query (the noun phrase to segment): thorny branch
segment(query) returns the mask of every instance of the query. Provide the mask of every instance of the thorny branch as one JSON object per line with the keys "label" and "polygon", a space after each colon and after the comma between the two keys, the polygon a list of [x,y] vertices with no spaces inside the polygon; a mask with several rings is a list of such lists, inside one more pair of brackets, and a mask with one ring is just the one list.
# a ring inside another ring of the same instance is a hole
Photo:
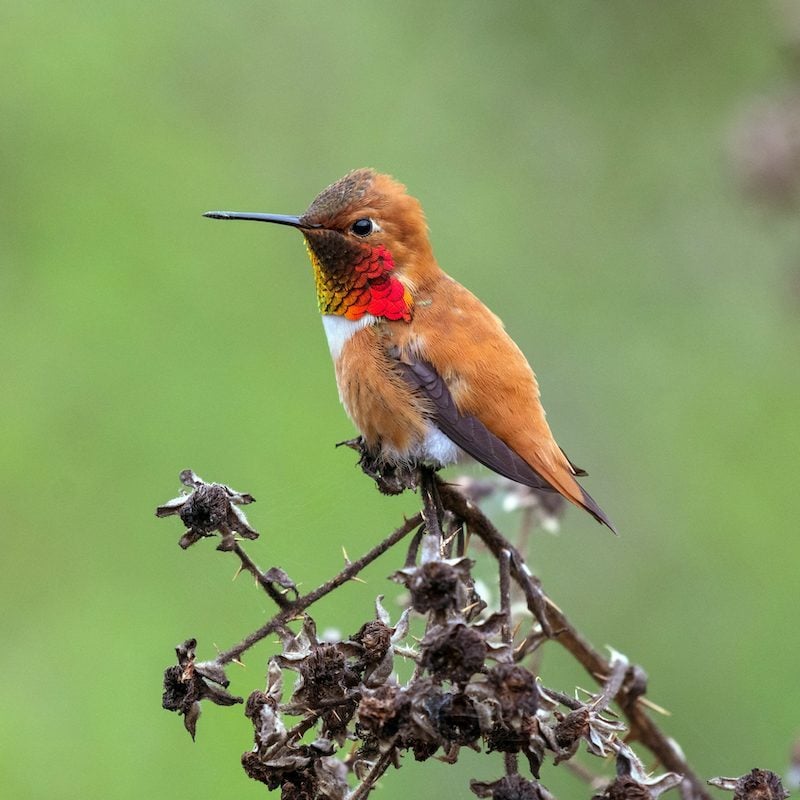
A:
{"label": "thorny branch", "polygon": [[[553,631],[552,638],[571,653],[596,681],[609,673],[609,662],[576,629],[561,610],[544,595],[537,579],[530,575],[520,554],[511,546],[477,506],[469,502],[462,494],[452,487],[442,483],[439,488],[441,498],[446,508],[465,521],[470,530],[482,539],[496,557],[506,548],[513,554],[512,561],[515,567],[515,576],[524,592],[529,609],[536,615],[545,631]],[[647,687],[647,675],[641,667],[633,665],[628,668],[627,679],[615,694],[615,698],[630,724],[630,739],[641,741],[658,759],[665,768],[682,775],[684,780],[690,784],[694,797],[709,798],[709,794],[698,777],[693,773],[680,750],[646,713],[641,702]],[[547,609],[542,613],[543,605]]]}
{"label": "thorny branch", "polygon": [[348,563],[336,576],[307,594],[300,596],[294,601],[286,605],[281,612],[277,614],[258,629],[244,638],[241,642],[218,655],[216,661],[221,665],[237,660],[245,651],[283,626],[290,620],[296,618],[307,608],[335,589],[352,579],[368,565],[421,524],[423,515],[417,514],[405,522],[388,537],[356,561]]}
{"label": "thorny branch", "polygon": [[[224,667],[274,632],[281,640],[281,651],[268,659],[266,691],[252,691],[244,710],[255,729],[255,746],[241,757],[246,774],[281,792],[282,800],[364,800],[390,766],[399,767],[402,754],[410,752],[418,762],[434,756],[454,764],[462,747],[503,753],[503,777],[493,782],[472,781],[469,788],[480,797],[555,800],[538,778],[547,754],[592,781],[593,800],[650,800],[679,785],[683,800],[710,800],[710,795],[678,747],[647,714],[647,673],[612,650],[609,659],[595,649],[544,591],[519,552],[464,493],[423,467],[418,479],[423,509],[359,559],[349,562],[327,582],[302,596],[284,570],[275,567],[263,572],[243,549],[238,538],[257,538],[239,507],[255,500],[222,484],[208,484],[188,469],[180,479],[191,491],[156,509],[157,516],[179,515],[187,528],[179,543],[185,548],[217,532],[221,537],[220,550],[232,552],[279,609],[267,622],[209,662],[195,661],[196,640],[190,639],[177,648],[178,663],[165,671],[163,706],[182,715],[193,739],[202,699],[225,706],[243,702],[229,693]],[[375,616],[348,638],[335,642],[319,641],[308,607],[353,578],[413,531],[403,567],[391,577],[408,589],[408,606],[393,627],[378,597]],[[542,686],[530,666],[522,664],[549,639],[562,645],[601,687],[584,699]],[[471,572],[474,562],[465,555],[466,533],[480,540],[498,563],[499,609],[492,614],[476,591]],[[732,790],[742,800],[785,798],[780,781],[772,772],[755,770],[739,779],[717,778],[712,785]],[[602,779],[573,759],[582,743],[591,755],[616,758],[616,777]],[[513,620],[511,595],[515,583],[535,622],[519,644],[514,641],[523,620]],[[649,749],[666,773],[650,777],[629,745],[636,741]],[[424,635],[414,644],[406,644],[411,610],[425,617]],[[412,675],[402,684],[394,665],[395,655],[415,661]],[[287,703],[283,690],[285,669],[299,675]],[[520,773],[519,756],[524,755],[532,778]],[[622,719],[610,707],[615,702]]]}

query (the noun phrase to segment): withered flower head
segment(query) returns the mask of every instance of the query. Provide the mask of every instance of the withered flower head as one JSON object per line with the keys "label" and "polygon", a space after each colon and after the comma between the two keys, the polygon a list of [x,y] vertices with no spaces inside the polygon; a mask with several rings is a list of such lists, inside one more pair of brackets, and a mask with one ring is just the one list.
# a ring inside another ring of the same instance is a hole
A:
{"label": "withered flower head", "polygon": [[283,673],[274,658],[269,661],[266,692],[256,691],[252,692],[247,701],[245,708],[245,714],[253,723],[255,730],[255,749],[264,760],[283,746],[287,737],[286,729],[279,713],[279,704],[281,700],[283,691]]}
{"label": "withered flower head", "polygon": [[357,709],[358,730],[361,736],[370,736],[378,740],[392,741],[398,730],[400,720],[408,710],[409,701],[407,695],[401,691],[399,685],[387,684],[363,693]]}
{"label": "withered flower head", "polygon": [[459,582],[462,577],[454,566],[444,561],[435,561],[422,565],[409,576],[406,585],[411,594],[412,607],[419,613],[425,613],[431,610],[440,611],[454,606],[457,602],[457,591]]}
{"label": "withered flower head", "polygon": [[354,767],[357,775],[362,778],[369,766],[370,759],[394,746],[412,751],[416,760],[422,761],[431,757],[441,746],[442,740],[432,723],[428,713],[430,697],[441,692],[439,688],[432,685],[429,679],[421,679],[406,688],[390,684],[363,693],[359,706],[357,732],[364,740],[364,745],[360,750]]}
{"label": "withered flower head", "polygon": [[465,557],[444,560],[439,551],[439,538],[427,533],[422,539],[419,566],[408,566],[396,572],[392,577],[396,581],[405,585],[411,594],[412,607],[419,613],[426,613],[430,611],[440,612],[448,610],[460,610],[471,605],[473,591],[470,571],[475,562]]}
{"label": "withered flower head", "polygon": [[538,693],[535,676],[527,669],[519,665],[506,663],[498,663],[488,672],[487,681],[500,705],[504,719],[510,719],[522,715],[535,715],[538,705]]}
{"label": "withered flower head", "polygon": [[727,778],[719,777],[711,779],[707,782],[718,788],[734,792],[733,800],[784,800],[790,796],[784,788],[778,775],[770,771],[754,768],[751,772],[738,778]]}
{"label": "withered flower head", "polygon": [[394,648],[408,633],[409,621],[409,609],[402,613],[396,625],[392,628],[389,614],[381,603],[383,595],[377,597],[375,602],[376,618],[367,622],[346,642],[340,643],[340,647],[349,655],[357,655],[349,663],[353,670],[360,675],[365,688],[374,688],[383,684],[389,679],[394,667]]}
{"label": "withered flower head", "polygon": [[228,550],[233,547],[235,533],[247,539],[256,539],[260,535],[251,528],[244,514],[237,506],[249,504],[256,500],[251,495],[239,492],[223,484],[206,483],[191,470],[183,470],[179,476],[182,483],[193,490],[188,493],[182,494],[156,509],[156,516],[163,517],[178,514],[187,529],[178,543],[184,550],[202,538],[211,536],[215,532],[219,532],[223,538],[218,550]]}
{"label": "withered flower head", "polygon": [[683,777],[673,772],[667,772],[660,776],[651,776],[647,774],[640,760],[627,745],[621,743],[618,748],[616,762],[617,776],[613,782],[609,784],[603,792],[595,794],[591,800],[655,800],[663,793],[681,783]]}
{"label": "withered flower head", "polygon": [[249,777],[263,783],[271,790],[281,788],[281,800],[345,800],[348,790],[345,765],[332,755],[334,749],[331,742],[324,738],[307,745],[303,744],[297,745],[287,744],[283,752],[266,761],[256,752],[247,752],[242,755],[242,766]]}
{"label": "withered flower head", "polygon": [[555,759],[556,764],[569,759],[576,753],[581,741],[585,741],[589,752],[600,757],[605,757],[617,744],[617,734],[626,729],[622,721],[604,718],[600,712],[590,705],[584,705],[564,715],[558,712],[552,713],[556,721],[556,725],[540,724],[540,731],[549,748],[556,754]]}
{"label": "withered flower head", "polygon": [[357,733],[365,742],[359,754],[359,759],[372,758],[393,746],[412,751],[416,760],[423,761],[435,754],[442,746],[445,750],[444,760],[455,762],[459,747],[467,746],[477,749],[477,742],[481,734],[481,714],[472,698],[459,691],[449,691],[433,683],[430,678],[419,678],[406,687],[389,684],[364,692],[359,703]]}
{"label": "withered flower head", "polygon": [[474,674],[482,669],[487,653],[487,645],[481,633],[463,623],[455,623],[432,627],[425,636],[421,644],[420,665],[427,670],[436,681],[448,680],[455,684],[465,684]]}
{"label": "withered flower head", "polygon": [[359,675],[352,662],[356,651],[353,645],[343,642],[333,644],[318,641],[314,621],[306,615],[301,631],[296,635],[287,629],[283,637],[284,651],[274,659],[282,667],[296,671],[299,676],[290,700],[282,709],[287,713],[300,716],[310,711],[320,713],[323,734],[341,743],[347,732],[347,726],[355,711],[357,703],[353,690],[359,685]]}
{"label": "withered flower head", "polygon": [[[528,743],[529,736],[526,732],[515,726],[502,721],[496,721],[494,725],[486,736],[487,752],[499,752],[514,753],[519,752],[525,748]],[[541,759],[537,760],[541,763]]]}
{"label": "withered flower head", "polygon": [[273,657],[269,664],[266,692],[254,691],[248,699],[245,712],[255,726],[255,747],[242,755],[242,765],[248,776],[266,784],[269,789],[281,788],[284,800],[306,798],[330,798],[334,800],[344,800],[348,789],[344,765],[334,757],[335,747],[329,739],[322,737],[310,744],[299,743],[287,730],[281,716],[280,702],[283,689],[283,675],[277,660]]}
{"label": "withered flower head", "polygon": [[222,668],[212,662],[195,663],[196,639],[190,639],[177,647],[178,664],[167,668],[164,673],[162,703],[163,708],[183,715],[186,729],[194,740],[196,731],[196,724],[200,714],[200,700],[207,699],[218,705],[228,706],[243,702],[242,698],[233,696],[225,690],[229,683]]}
{"label": "withered flower head", "polygon": [[474,780],[470,781],[470,790],[480,798],[494,798],[494,800],[553,800],[551,793],[536,781],[528,781],[518,774],[511,774],[493,782],[482,782]]}
{"label": "withered flower head", "polygon": [[351,641],[358,643],[363,649],[362,661],[366,664],[375,664],[381,662],[391,646],[392,630],[381,620],[376,619],[364,623],[357,633],[351,637]]}
{"label": "withered flower head", "polygon": [[559,720],[552,730],[554,739],[559,749],[570,750],[577,746],[577,741],[589,735],[590,727],[590,710],[587,706],[570,712]]}
{"label": "withered flower head", "polygon": [[468,690],[476,699],[476,708],[486,709],[490,715],[488,723],[484,723],[486,745],[489,752],[523,753],[528,760],[532,773],[537,777],[544,755],[545,743],[540,734],[536,713],[539,703],[535,676],[522,666],[513,663],[501,662],[492,667],[487,673],[486,682],[471,685]]}
{"label": "withered flower head", "polygon": [[446,743],[450,750],[453,745],[462,746],[468,746],[478,749],[476,743],[481,734],[480,719],[479,711],[471,698],[462,692],[445,692],[431,697],[425,705],[433,726]]}

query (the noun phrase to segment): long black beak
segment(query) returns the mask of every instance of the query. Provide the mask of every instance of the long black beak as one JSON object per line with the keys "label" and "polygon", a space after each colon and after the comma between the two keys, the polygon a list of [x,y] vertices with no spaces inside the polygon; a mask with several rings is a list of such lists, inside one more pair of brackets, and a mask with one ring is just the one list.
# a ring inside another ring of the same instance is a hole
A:
{"label": "long black beak", "polygon": [[203,216],[214,219],[226,219],[245,220],[267,222],[294,227],[300,229],[310,229],[320,227],[319,225],[311,225],[302,223],[300,217],[291,215],[270,214],[262,213],[240,212],[214,211],[204,212]]}

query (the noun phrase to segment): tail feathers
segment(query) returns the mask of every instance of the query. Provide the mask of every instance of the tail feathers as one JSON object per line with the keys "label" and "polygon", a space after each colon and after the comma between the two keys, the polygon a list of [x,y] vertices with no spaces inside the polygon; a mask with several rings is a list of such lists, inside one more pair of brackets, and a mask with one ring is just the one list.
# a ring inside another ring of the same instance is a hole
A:
{"label": "tail feathers", "polygon": [[569,473],[565,470],[561,470],[559,474],[550,471],[545,474],[545,478],[552,488],[577,506],[583,509],[593,516],[598,522],[606,526],[616,535],[617,531],[613,523],[597,503]]}
{"label": "tail feathers", "polygon": [[574,475],[584,477],[588,475],[587,471],[579,467],[574,463],[572,462],[564,451],[563,448],[559,448],[562,454],[571,468]]}
{"label": "tail feathers", "polygon": [[615,535],[618,533],[614,525],[605,513],[596,502],[583,488],[579,486],[580,491],[582,496],[582,500],[579,504],[599,522],[609,528]]}

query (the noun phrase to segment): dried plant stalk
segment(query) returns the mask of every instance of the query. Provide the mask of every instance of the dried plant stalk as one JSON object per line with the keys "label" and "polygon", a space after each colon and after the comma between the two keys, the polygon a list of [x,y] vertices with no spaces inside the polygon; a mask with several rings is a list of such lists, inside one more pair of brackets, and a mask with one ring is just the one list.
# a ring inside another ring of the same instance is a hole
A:
{"label": "dried plant stalk", "polygon": [[[194,738],[202,700],[230,706],[244,701],[229,693],[225,667],[270,634],[277,634],[281,647],[268,661],[266,689],[251,692],[244,709],[254,729],[254,746],[241,757],[246,774],[289,799],[364,800],[390,767],[398,767],[405,753],[422,762],[434,757],[455,764],[462,747],[501,753],[502,776],[492,782],[470,782],[477,797],[553,799],[539,778],[544,763],[575,765],[575,774],[586,775],[595,799],[654,798],[676,786],[685,800],[711,800],[680,749],[649,716],[645,699],[646,672],[613,650],[608,657],[596,650],[545,592],[518,550],[461,490],[440,480],[431,469],[421,468],[418,479],[423,508],[363,556],[350,562],[327,582],[301,596],[293,580],[277,566],[263,572],[241,546],[240,539],[258,537],[239,507],[254,499],[223,484],[209,484],[187,469],[180,478],[191,491],[158,508],[158,516],[179,515],[187,528],[179,543],[185,548],[217,532],[221,540],[218,549],[233,553],[277,607],[275,615],[209,662],[196,662],[196,641],[191,638],[177,648],[178,663],[165,670],[163,706],[182,715],[187,729]],[[408,604],[394,624],[378,597],[373,615],[354,634],[336,641],[321,640],[308,608],[357,575],[413,532],[402,566],[391,578],[407,588]],[[544,645],[550,640],[564,647],[599,685],[595,693],[574,696],[543,686],[534,671]],[[465,542],[470,534],[497,563],[499,607],[492,611],[476,590]],[[603,778],[575,760],[580,747],[604,760],[613,755],[617,774]],[[648,776],[630,745],[637,742],[648,749],[666,771],[660,776]],[[424,618],[425,634],[415,642],[408,637],[411,614]],[[760,796],[740,793],[758,782],[747,777],[727,780],[742,799]],[[398,656],[415,662],[410,678],[402,682],[394,665]],[[531,615],[525,620],[514,618],[513,592],[520,594]],[[781,785],[776,775],[759,771],[759,787]],[[283,687],[287,671],[298,675],[287,701]],[[524,637],[517,636],[521,626],[530,630]]]}

